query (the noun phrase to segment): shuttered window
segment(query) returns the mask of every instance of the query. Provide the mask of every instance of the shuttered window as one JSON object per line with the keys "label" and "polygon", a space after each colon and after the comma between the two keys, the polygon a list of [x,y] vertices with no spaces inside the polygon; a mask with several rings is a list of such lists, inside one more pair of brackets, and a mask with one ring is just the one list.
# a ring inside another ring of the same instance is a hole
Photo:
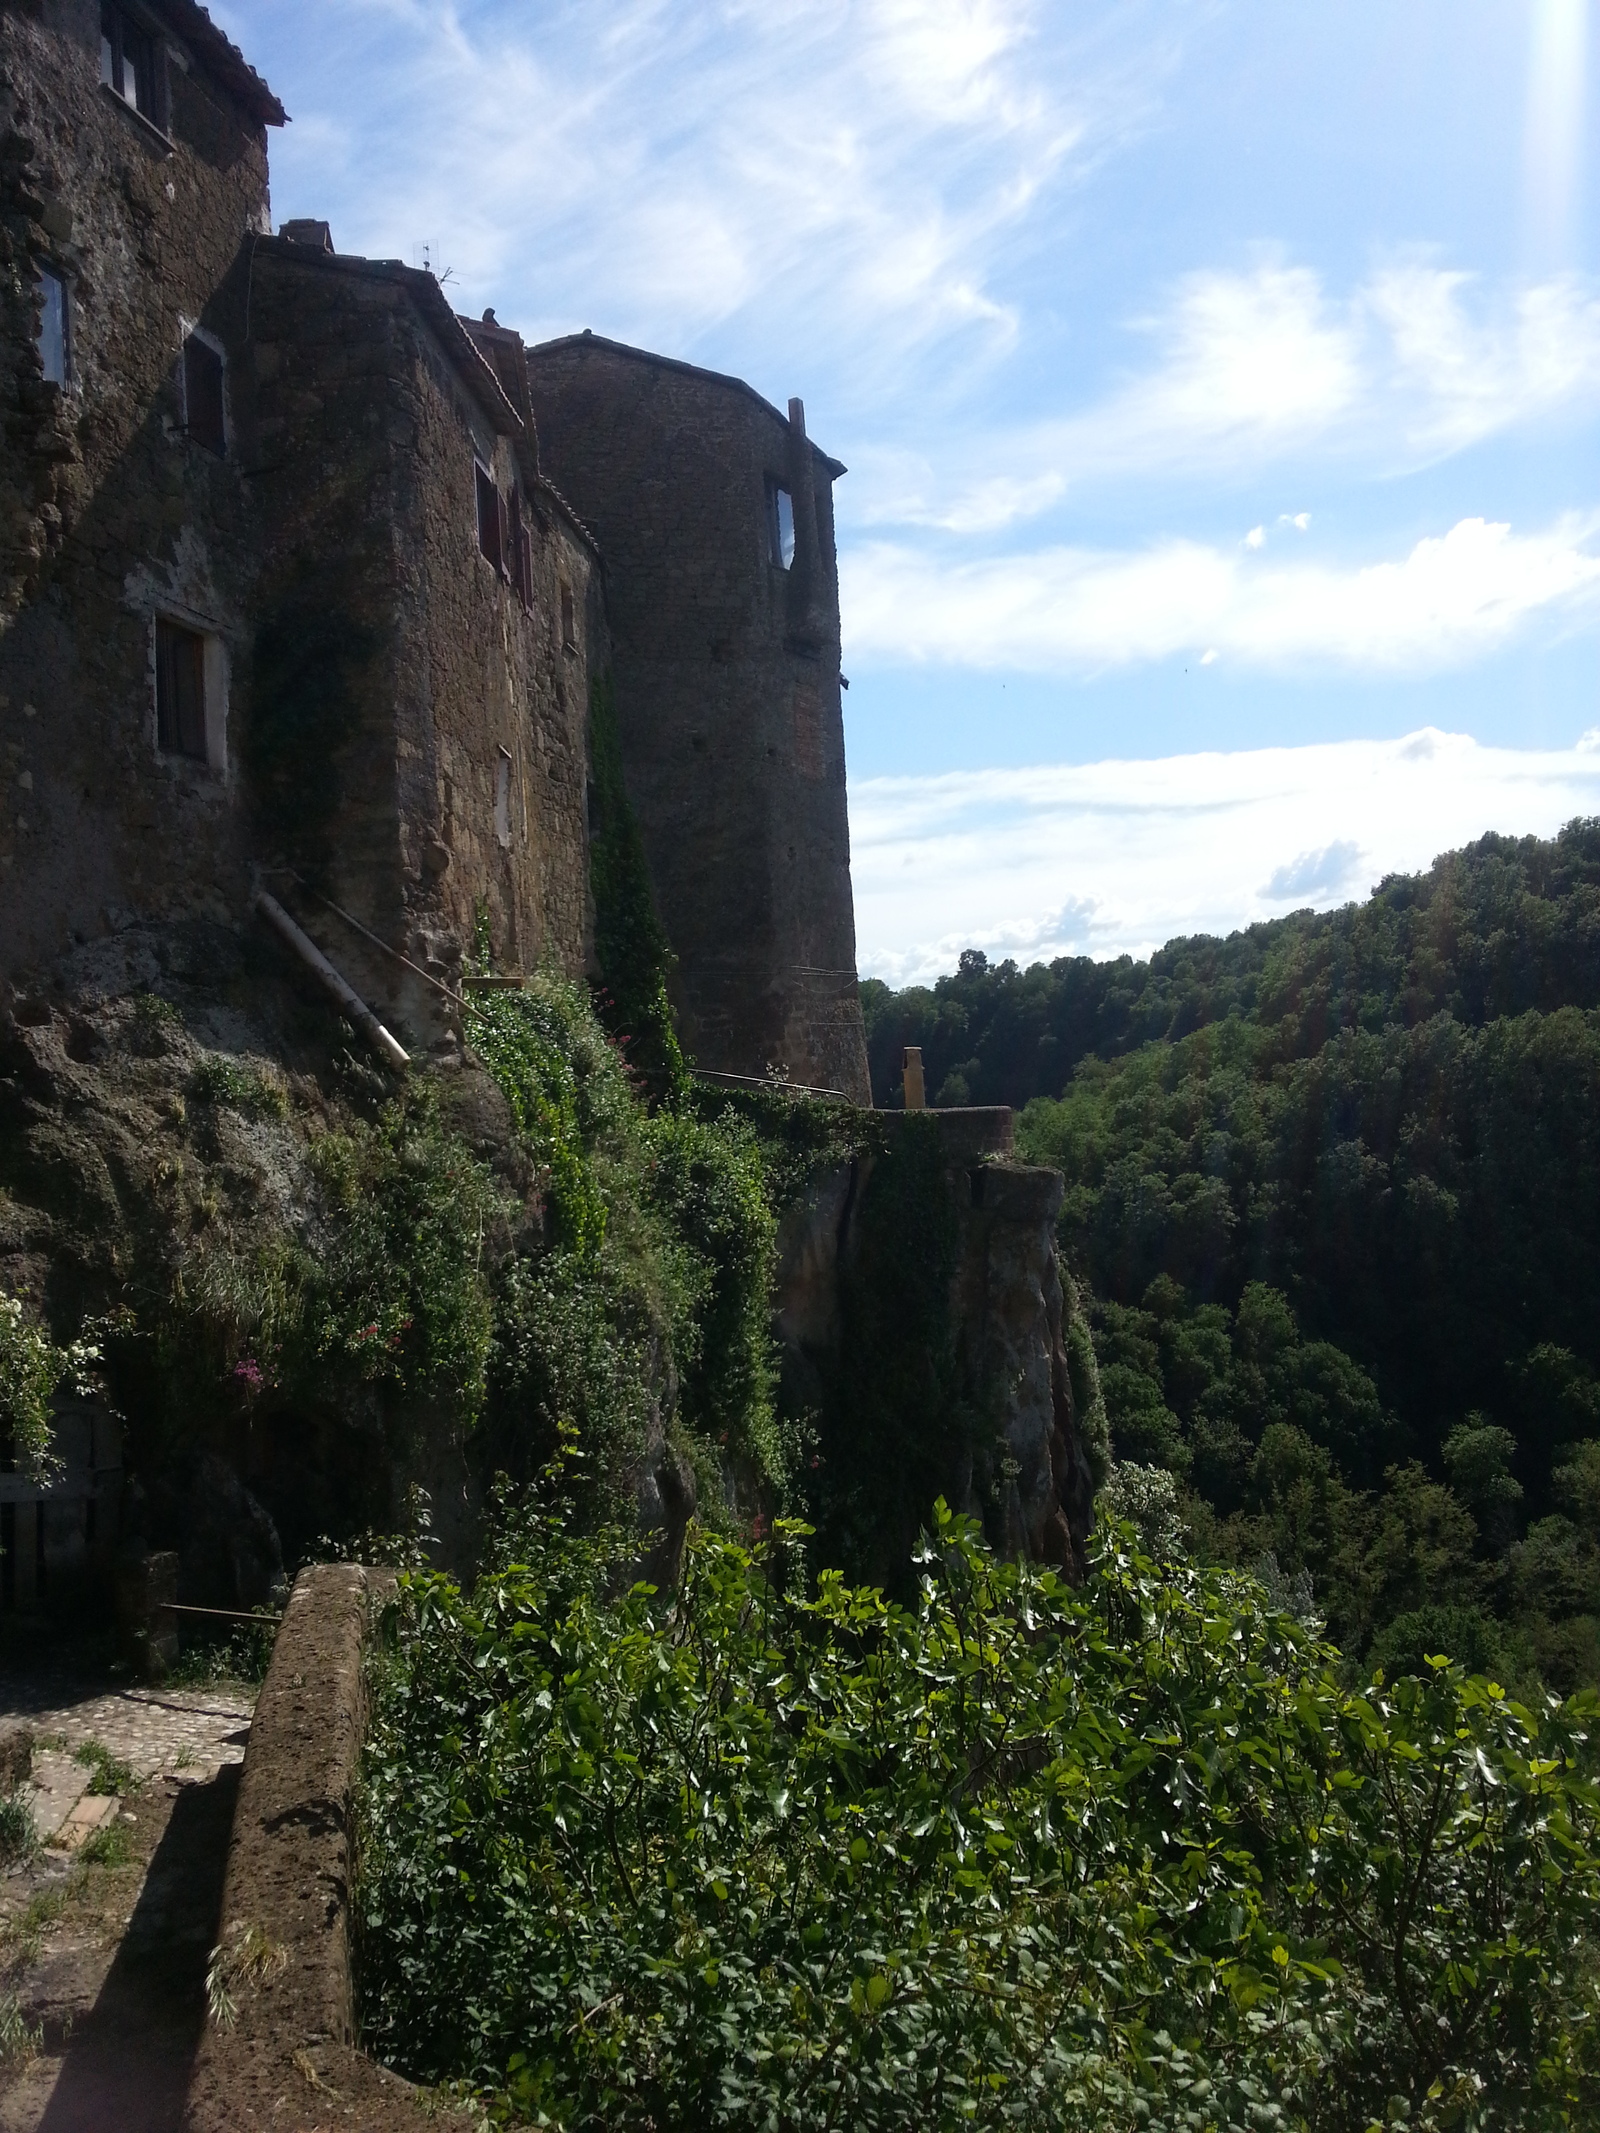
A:
{"label": "shuttered window", "polygon": [[476,486],[478,545],[482,554],[498,571],[504,568],[500,500],[493,478],[482,465],[478,463],[475,467]]}
{"label": "shuttered window", "polygon": [[156,624],[156,681],[158,744],[162,752],[208,761],[205,708],[205,640],[200,634],[160,617]]}
{"label": "shuttered window", "polygon": [[190,440],[221,456],[226,454],[223,377],[223,359],[219,353],[197,335],[192,333],[184,340],[183,369],[186,432]]}

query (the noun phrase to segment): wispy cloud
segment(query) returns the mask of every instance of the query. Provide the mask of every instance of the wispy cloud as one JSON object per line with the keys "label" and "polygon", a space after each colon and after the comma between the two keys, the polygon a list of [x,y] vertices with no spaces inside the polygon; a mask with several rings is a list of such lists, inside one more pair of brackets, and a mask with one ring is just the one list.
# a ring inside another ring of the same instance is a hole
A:
{"label": "wispy cloud", "polygon": [[1244,541],[1229,548],[1175,539],[1130,552],[1056,548],[948,565],[921,549],[883,542],[866,544],[845,559],[843,580],[849,656],[857,661],[936,662],[969,667],[1081,673],[1204,651],[1254,667],[1434,671],[1493,650],[1539,619],[1556,624],[1600,606],[1600,556],[1592,551],[1597,521],[1568,519],[1541,533],[1517,534],[1507,525],[1466,518],[1441,535],[1418,541],[1403,558],[1344,567],[1296,559],[1280,562]]}
{"label": "wispy cloud", "polygon": [[[799,332],[853,361],[860,391],[920,350],[965,338],[979,360],[1010,346],[1016,306],[995,284],[996,250],[1063,173],[1098,155],[1148,100],[1142,83],[1164,66],[1161,39],[1138,67],[1031,0],[731,0],[692,10],[649,0],[583,0],[529,12],[508,0],[423,6],[412,0],[334,0],[314,12],[324,63],[275,156],[279,211],[336,214],[343,247],[404,257],[429,238],[470,305],[493,301],[501,317],[534,334],[584,324],[689,354],[707,334],[747,317],[752,341],[800,353]],[[358,107],[330,91],[338,80],[362,82]],[[241,31],[261,7],[238,0],[229,17]]]}
{"label": "wispy cloud", "polygon": [[1431,463],[1493,437],[1553,416],[1590,413],[1600,402],[1600,293],[1574,274],[1499,289],[1425,257],[1391,258],[1341,297],[1313,269],[1267,257],[1245,271],[1200,270],[1181,279],[1164,310],[1131,323],[1155,358],[1079,408],[1015,430],[987,429],[976,439],[956,438],[945,462],[890,457],[865,463],[867,493],[852,505],[862,524],[990,531],[1040,515],[1061,500],[1130,480],[1231,485],[1280,466],[1385,476]]}
{"label": "wispy cloud", "polygon": [[1483,748],[1466,736],[1425,729],[1402,740],[1331,745],[858,782],[852,792],[853,862],[861,968],[896,983],[923,982],[952,967],[963,946],[1032,961],[1063,953],[1142,954],[1181,932],[1225,933],[1296,904],[1323,907],[1360,895],[1387,872],[1413,869],[1486,831],[1548,834],[1574,815],[1600,812],[1600,755],[1590,748],[1540,752]]}

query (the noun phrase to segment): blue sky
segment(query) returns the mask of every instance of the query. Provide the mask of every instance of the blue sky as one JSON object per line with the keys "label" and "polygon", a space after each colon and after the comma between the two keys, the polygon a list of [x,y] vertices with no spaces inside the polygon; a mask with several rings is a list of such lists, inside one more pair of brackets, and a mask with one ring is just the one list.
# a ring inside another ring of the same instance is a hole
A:
{"label": "blue sky", "polygon": [[1118,951],[1349,895],[1484,828],[1543,832],[1600,801],[1600,294],[1589,0],[1162,0],[848,0],[421,5],[405,0],[236,0],[214,10],[285,100],[294,122],[273,140],[275,214],[328,216],[341,249],[434,263],[464,311],[493,306],[532,339],[586,326],[745,376],[778,404],[801,392],[813,434],[851,467],[837,491],[858,920],[863,966],[899,980],[945,968],[968,942],[1019,955]]}

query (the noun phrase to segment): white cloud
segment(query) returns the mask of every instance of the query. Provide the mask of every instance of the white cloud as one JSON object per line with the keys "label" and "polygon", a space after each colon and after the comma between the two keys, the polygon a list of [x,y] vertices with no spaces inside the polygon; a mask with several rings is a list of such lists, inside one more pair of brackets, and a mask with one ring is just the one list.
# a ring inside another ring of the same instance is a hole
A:
{"label": "white cloud", "polygon": [[1591,521],[1564,520],[1542,533],[1514,534],[1508,525],[1465,518],[1443,535],[1420,540],[1403,559],[1342,568],[1297,560],[1279,563],[1192,541],[1169,540],[1132,552],[1056,548],[953,565],[905,544],[865,543],[841,563],[848,653],[854,661],[921,662],[1079,673],[1211,649],[1220,657],[1274,670],[1324,664],[1375,671],[1428,671],[1448,667],[1497,648],[1537,619],[1558,624],[1600,602],[1600,559],[1588,546],[1598,527]]}
{"label": "white cloud", "polygon": [[1184,277],[1165,316],[1136,322],[1162,349],[1160,364],[1055,432],[1053,454],[1069,478],[1116,469],[1210,465],[1243,449],[1257,456],[1300,448],[1354,406],[1364,385],[1357,325],[1327,302],[1318,276],[1311,269],[1264,262],[1247,274],[1203,271]]}
{"label": "white cloud", "polygon": [[[1244,271],[1199,271],[1179,281],[1164,312],[1133,325],[1157,350],[1155,363],[1079,409],[998,434],[991,425],[956,441],[944,465],[900,463],[896,480],[881,486],[872,460],[862,468],[865,495],[848,499],[861,523],[987,528],[1026,521],[1084,489],[1139,479],[1230,483],[1256,477],[1268,466],[1314,464],[1384,476],[1437,461],[1501,433],[1559,416],[1587,414],[1600,402],[1600,299],[1590,284],[1569,273],[1529,285],[1485,290],[1474,275],[1414,257],[1389,260],[1341,298],[1330,294],[1315,270],[1267,259]],[[986,495],[991,515],[973,519],[968,498]],[[1301,511],[1280,520],[1305,532],[1311,515]]]}
{"label": "white cloud", "polygon": [[1592,750],[1538,752],[1482,747],[1468,737],[1428,729],[1394,742],[1360,741],[1306,747],[857,782],[851,794],[853,869],[861,969],[895,983],[924,982],[951,968],[963,946],[1029,961],[1064,953],[1142,954],[1183,932],[1225,933],[1298,904],[1328,905],[1362,895],[1383,874],[1425,868],[1436,855],[1488,831],[1548,835],[1572,816],[1600,812],[1600,756]]}
{"label": "white cloud", "polygon": [[1357,298],[1383,333],[1373,364],[1373,398],[1391,408],[1402,457],[1433,456],[1460,450],[1497,433],[1539,419],[1573,403],[1593,406],[1600,377],[1600,302],[1576,276],[1563,276],[1504,294],[1472,315],[1466,300],[1476,277],[1417,262],[1389,266],[1375,275]]}
{"label": "white cloud", "polygon": [[[531,11],[510,1],[327,0],[315,8],[236,0],[228,24],[278,74],[268,37],[297,14],[320,54],[314,79],[279,80],[297,121],[273,146],[276,212],[330,214],[342,247],[408,259],[422,237],[434,239],[467,309],[488,303],[531,336],[585,325],[687,355],[704,336],[742,320],[741,339],[814,363],[820,338],[864,394],[875,379],[902,386],[908,354],[954,341],[981,363],[1010,345],[1018,328],[1014,304],[995,288],[996,251],[1059,179],[1139,120],[1148,81],[1170,64],[1157,41],[1138,67],[1117,65],[1037,0],[736,0],[705,8],[675,8],[656,0],[592,0]],[[335,85],[357,81],[360,101],[337,98]]]}
{"label": "white cloud", "polygon": [[1258,892],[1263,901],[1273,903],[1323,901],[1346,888],[1362,861],[1361,847],[1352,839],[1340,839],[1318,850],[1298,853],[1293,860],[1276,868],[1267,883]]}

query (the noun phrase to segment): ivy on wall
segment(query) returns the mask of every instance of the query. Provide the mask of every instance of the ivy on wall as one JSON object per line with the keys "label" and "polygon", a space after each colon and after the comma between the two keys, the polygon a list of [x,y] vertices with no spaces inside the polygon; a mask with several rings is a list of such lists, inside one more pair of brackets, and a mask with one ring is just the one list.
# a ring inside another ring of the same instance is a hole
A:
{"label": "ivy on wall", "polygon": [[589,725],[590,779],[590,877],[596,916],[595,942],[602,983],[600,1006],[605,1025],[620,1044],[629,1063],[656,1098],[682,1096],[687,1089],[687,1068],[674,1024],[666,980],[673,961],[670,944],[654,906],[643,843],[625,785],[611,674],[607,671],[591,682]]}

